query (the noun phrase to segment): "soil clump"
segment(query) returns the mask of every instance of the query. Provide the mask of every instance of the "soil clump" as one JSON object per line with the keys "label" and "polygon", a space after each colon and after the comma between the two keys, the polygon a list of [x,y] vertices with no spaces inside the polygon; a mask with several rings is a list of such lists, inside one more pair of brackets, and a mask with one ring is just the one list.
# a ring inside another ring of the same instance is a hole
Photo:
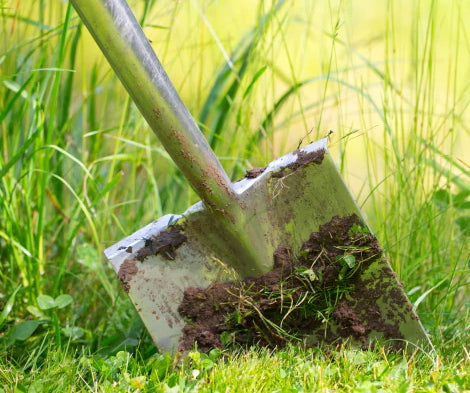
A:
{"label": "soil clump", "polygon": [[[274,254],[274,268],[259,278],[247,278],[241,281],[214,284],[206,288],[187,288],[178,310],[186,322],[180,344],[180,350],[191,350],[196,342],[199,351],[208,351],[213,348],[222,348],[232,345],[249,346],[254,344],[271,347],[282,347],[288,342],[296,341],[305,346],[314,346],[321,342],[340,343],[349,338],[365,347],[370,344],[368,339],[370,332],[377,332],[385,339],[403,339],[397,324],[403,320],[402,309],[408,305],[407,298],[396,289],[396,277],[383,257],[383,253],[375,236],[370,233],[359,217],[354,215],[341,218],[337,216],[319,228],[302,246],[299,255],[295,255],[289,246],[279,246]],[[371,278],[362,273],[373,263],[383,264],[375,277]],[[388,315],[384,315],[377,303],[391,302],[397,306],[389,308]],[[395,283],[389,288],[390,279]]]}
{"label": "soil clump", "polygon": [[312,163],[317,164],[317,165],[322,163],[326,151],[324,149],[316,150],[310,152],[306,152],[302,150],[298,149],[292,153],[297,156],[297,159],[293,162],[287,165],[277,172],[272,173],[272,177],[277,178],[281,178],[285,176],[286,169],[290,169],[292,171],[296,171],[303,168]]}
{"label": "soil clump", "polygon": [[121,282],[126,293],[128,293],[130,289],[129,281],[131,280],[133,275],[134,275],[138,272],[138,268],[134,259],[130,258],[124,261],[121,265],[118,272],[118,277]]}
{"label": "soil clump", "polygon": [[246,171],[245,176],[245,178],[247,178],[251,179],[256,178],[262,174],[266,169],[266,167],[256,167]]}
{"label": "soil clump", "polygon": [[170,260],[174,259],[176,249],[188,239],[182,232],[182,227],[179,225],[175,225],[168,228],[168,230],[160,232],[157,236],[153,236],[147,240],[146,238],[145,246],[139,250],[135,258],[141,262],[150,256],[160,254],[166,259]]}
{"label": "soil clump", "polygon": [[[292,153],[298,157],[295,161],[283,167],[278,171],[273,173],[271,177],[279,178],[284,176],[286,168],[292,170],[290,171],[295,171],[304,167],[312,163],[319,164],[323,161],[325,150],[323,149],[317,150],[310,152],[306,152],[302,150],[298,149]],[[265,171],[267,167],[256,167],[245,172],[245,178],[251,179],[256,178],[261,175]]]}

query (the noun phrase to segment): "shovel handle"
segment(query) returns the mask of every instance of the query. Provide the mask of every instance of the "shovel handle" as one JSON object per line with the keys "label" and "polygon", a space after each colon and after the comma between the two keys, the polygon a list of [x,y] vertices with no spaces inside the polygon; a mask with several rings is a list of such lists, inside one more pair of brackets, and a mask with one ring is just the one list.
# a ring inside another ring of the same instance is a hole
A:
{"label": "shovel handle", "polygon": [[131,10],[125,0],[71,0],[72,4],[114,70],[150,126],[174,161],[208,208],[224,209],[237,199],[229,179],[203,135],[178,95]]}

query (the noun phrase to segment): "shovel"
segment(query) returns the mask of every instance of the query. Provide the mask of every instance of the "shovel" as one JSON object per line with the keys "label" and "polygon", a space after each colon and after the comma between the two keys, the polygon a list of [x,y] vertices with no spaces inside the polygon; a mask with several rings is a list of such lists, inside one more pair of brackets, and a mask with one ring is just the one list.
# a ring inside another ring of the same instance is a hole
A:
{"label": "shovel", "polygon": [[[202,347],[211,345],[210,336],[221,334],[211,343],[220,347],[223,336],[235,340],[247,335],[262,343],[275,344],[295,339],[310,345],[348,340],[364,347],[384,340],[401,349],[409,342],[414,346],[431,346],[420,322],[388,262],[384,257],[359,210],[329,155],[325,138],[275,160],[265,167],[250,171],[243,180],[232,183],[175,90],[125,0],[70,0],[146,120],[201,200],[181,214],[167,214],[104,251],[117,274],[159,350],[189,349],[195,341]],[[291,329],[299,320],[303,320],[302,336],[293,334]],[[221,318],[213,319],[208,310],[226,312]],[[259,328],[255,333],[247,327],[250,320]],[[281,291],[285,286],[291,288],[288,294]],[[275,308],[276,300],[282,306]]]}

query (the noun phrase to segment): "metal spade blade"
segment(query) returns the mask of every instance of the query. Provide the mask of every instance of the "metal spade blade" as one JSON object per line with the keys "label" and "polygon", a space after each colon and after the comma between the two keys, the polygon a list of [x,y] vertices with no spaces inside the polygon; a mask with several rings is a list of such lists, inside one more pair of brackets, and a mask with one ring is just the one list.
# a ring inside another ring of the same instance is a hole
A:
{"label": "metal spade blade", "polygon": [[[232,183],[177,94],[126,2],[122,0],[70,0],[150,126],[180,169],[201,198],[201,202],[190,207],[180,215],[167,215],[148,225],[105,251],[152,337],[160,350],[178,350],[183,339],[186,322],[178,311],[188,288],[212,286],[228,280],[227,266],[235,271],[237,280],[249,277],[261,277],[273,269],[275,252],[281,246],[290,247],[297,256],[309,251],[303,248],[311,235],[333,220],[354,216],[363,227],[367,226],[354,200],[346,187],[327,150],[327,139],[321,140],[273,161],[255,177]],[[382,256],[355,271],[354,285],[342,294],[342,304],[348,304],[351,312],[337,307],[328,328],[331,335],[344,336],[348,334],[341,321],[348,324],[351,340],[363,345],[378,339],[405,341],[418,345],[431,345],[409,301],[389,264]],[[327,329],[322,325],[312,329],[305,341],[313,344],[322,340]],[[342,261],[331,261],[338,266]],[[361,286],[368,290],[360,292]]]}

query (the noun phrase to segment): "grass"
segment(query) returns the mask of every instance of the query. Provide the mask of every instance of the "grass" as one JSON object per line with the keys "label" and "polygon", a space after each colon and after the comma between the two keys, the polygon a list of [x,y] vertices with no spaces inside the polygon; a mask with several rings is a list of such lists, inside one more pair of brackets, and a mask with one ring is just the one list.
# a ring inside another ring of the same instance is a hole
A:
{"label": "grass", "polygon": [[316,349],[306,351],[293,347],[275,351],[253,348],[243,352],[232,354],[226,359],[219,352],[213,351],[207,355],[192,351],[184,361],[179,362],[167,354],[158,355],[146,360],[123,351],[105,358],[99,358],[86,353],[44,346],[22,360],[21,370],[16,363],[2,364],[1,375],[4,382],[18,391],[108,391],[112,392],[127,391],[171,392],[199,391],[204,392],[226,391],[241,392],[300,392],[304,391],[405,392],[411,391],[430,392],[436,391],[459,392],[470,389],[469,365],[455,356],[450,356],[445,362],[419,354],[407,357],[397,354],[386,354],[383,350],[359,351],[346,346],[334,351]]}
{"label": "grass", "polygon": [[469,319],[470,221],[469,104],[470,34],[467,24],[470,6],[462,1],[321,2],[258,1],[255,8],[251,2],[131,2],[143,27],[179,92],[233,180],[248,168],[264,165],[273,158],[296,148],[302,138],[306,144],[333,131],[330,149],[346,181],[378,237],[436,347],[436,352],[406,356],[375,350],[360,352],[348,347],[305,351],[293,348],[276,351],[257,349],[210,357],[193,351],[185,363],[157,354],[113,272],[100,254],[104,248],[163,214],[182,211],[198,199],[143,122],[67,1],[0,1],[0,383],[5,391],[188,391],[192,390],[289,391],[335,390],[378,391],[470,391]]}

